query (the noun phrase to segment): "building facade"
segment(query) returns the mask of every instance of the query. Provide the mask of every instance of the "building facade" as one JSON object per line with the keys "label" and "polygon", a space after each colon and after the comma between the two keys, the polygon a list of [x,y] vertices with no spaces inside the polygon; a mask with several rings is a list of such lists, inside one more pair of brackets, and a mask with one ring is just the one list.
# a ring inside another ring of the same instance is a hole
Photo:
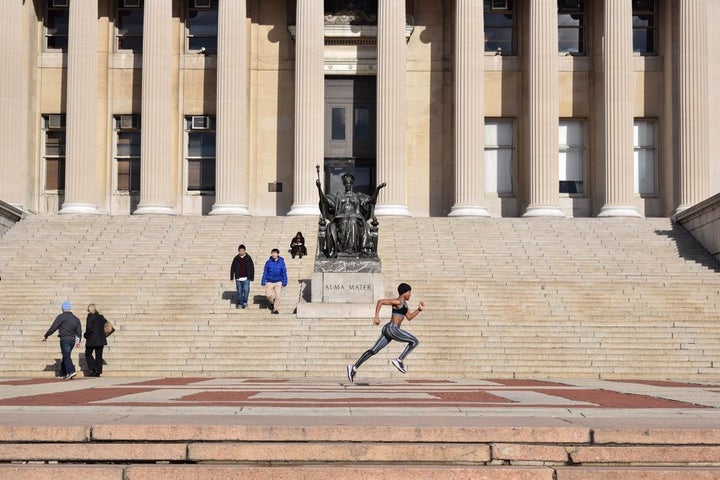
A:
{"label": "building facade", "polygon": [[352,170],[359,190],[368,191],[385,181],[376,210],[377,215],[448,216],[670,216],[720,191],[720,133],[720,92],[711,86],[720,84],[720,2],[699,0],[83,0],[5,0],[0,25],[0,200],[36,213],[86,214],[255,215],[318,215],[317,177],[327,191],[340,189],[339,175]]}

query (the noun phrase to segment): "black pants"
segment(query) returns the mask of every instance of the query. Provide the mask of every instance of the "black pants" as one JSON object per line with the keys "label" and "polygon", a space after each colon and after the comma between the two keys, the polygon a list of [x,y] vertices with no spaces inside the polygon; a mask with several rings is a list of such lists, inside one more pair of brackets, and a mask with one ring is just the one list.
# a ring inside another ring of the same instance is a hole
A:
{"label": "black pants", "polygon": [[[91,373],[101,374],[103,365],[103,350],[104,346],[85,346],[85,356],[87,363],[89,369]],[[93,350],[94,352],[94,358],[93,355]]]}

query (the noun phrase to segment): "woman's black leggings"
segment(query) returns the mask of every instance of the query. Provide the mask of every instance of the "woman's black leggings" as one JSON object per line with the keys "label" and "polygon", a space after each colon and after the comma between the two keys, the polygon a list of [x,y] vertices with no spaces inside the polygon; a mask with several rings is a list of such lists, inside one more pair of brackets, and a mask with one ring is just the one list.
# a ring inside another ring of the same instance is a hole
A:
{"label": "woman's black leggings", "polygon": [[393,322],[389,322],[382,328],[382,334],[371,348],[363,353],[354,366],[357,368],[368,359],[377,353],[389,344],[391,340],[408,343],[402,353],[398,358],[402,361],[418,346],[419,342],[416,337],[408,332],[401,329],[398,325]]}

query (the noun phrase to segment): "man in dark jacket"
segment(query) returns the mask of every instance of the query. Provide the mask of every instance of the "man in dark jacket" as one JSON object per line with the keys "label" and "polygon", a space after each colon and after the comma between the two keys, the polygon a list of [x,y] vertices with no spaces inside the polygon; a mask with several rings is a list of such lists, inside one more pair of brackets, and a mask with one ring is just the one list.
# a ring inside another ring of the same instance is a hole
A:
{"label": "man in dark jacket", "polygon": [[76,376],[76,372],[75,367],[72,361],[71,354],[73,347],[79,346],[82,336],[82,332],[80,320],[71,312],[71,305],[69,301],[64,301],[61,307],[62,313],[57,316],[50,328],[46,332],[42,341],[45,342],[50,335],[57,331],[60,339],[60,347],[62,356],[61,369],[61,374],[67,381]]}
{"label": "man in dark jacket", "polygon": [[264,267],[261,285],[265,287],[266,296],[270,304],[270,308],[273,314],[279,314],[278,308],[282,292],[282,288],[286,286],[288,281],[286,266],[283,258],[279,256],[279,250],[276,248],[271,250],[271,256],[266,262]]}
{"label": "man in dark jacket", "polygon": [[236,308],[247,308],[248,297],[249,297],[250,282],[254,280],[254,266],[252,258],[247,254],[245,245],[241,244],[238,248],[238,255],[235,256],[232,262],[230,275],[230,279],[236,281],[237,297]]}

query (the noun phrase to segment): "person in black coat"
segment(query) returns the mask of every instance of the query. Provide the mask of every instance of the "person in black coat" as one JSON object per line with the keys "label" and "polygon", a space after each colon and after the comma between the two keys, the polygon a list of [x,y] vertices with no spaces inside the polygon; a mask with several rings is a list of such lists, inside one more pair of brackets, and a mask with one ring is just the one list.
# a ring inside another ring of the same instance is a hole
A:
{"label": "person in black coat", "polygon": [[88,306],[88,313],[86,321],[86,327],[84,336],[86,340],[85,352],[85,356],[91,376],[99,377],[102,373],[103,365],[103,349],[107,342],[104,328],[106,321],[105,317],[99,312],[93,303]]}
{"label": "person in black coat", "polygon": [[295,258],[297,254],[301,259],[303,255],[307,255],[307,250],[305,244],[305,240],[300,230],[292,240],[290,246],[292,258]]}

